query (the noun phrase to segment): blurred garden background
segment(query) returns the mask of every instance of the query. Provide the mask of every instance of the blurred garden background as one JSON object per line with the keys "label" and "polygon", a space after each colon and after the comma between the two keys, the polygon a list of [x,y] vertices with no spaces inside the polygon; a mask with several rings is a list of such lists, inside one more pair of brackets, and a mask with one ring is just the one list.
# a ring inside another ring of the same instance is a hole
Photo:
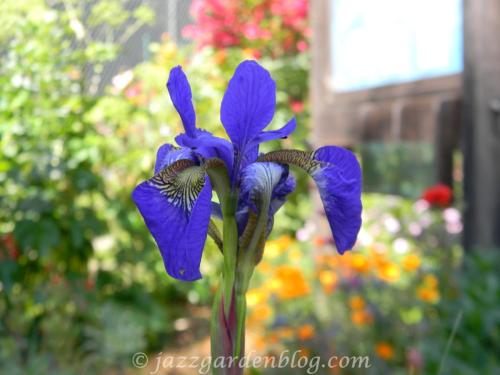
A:
{"label": "blurred garden background", "polygon": [[[394,107],[381,110],[372,104],[386,93],[362,94],[371,107],[355,108],[349,93],[439,77],[462,77],[461,2],[445,1],[440,13],[432,2],[421,2],[423,19],[448,31],[439,39],[433,34],[415,44],[419,48],[435,40],[430,56],[442,50],[442,43],[453,45],[436,67],[425,55],[409,68],[397,58],[398,46],[407,46],[407,39],[378,47],[385,58],[372,59],[349,45],[366,39],[374,26],[363,21],[362,12],[377,2],[356,1],[350,22],[347,1],[335,1],[328,21],[345,14],[332,28],[323,22],[326,14],[312,13],[327,2],[302,0],[86,0],[1,0],[0,13],[0,374],[144,374],[154,370],[157,353],[179,355],[209,355],[209,327],[210,307],[220,265],[215,244],[209,239],[202,265],[203,280],[183,284],[167,276],[158,250],[129,194],[138,183],[152,174],[155,150],[179,132],[181,124],[164,87],[171,67],[182,65],[192,84],[199,125],[222,136],[218,109],[228,81],[239,61],[255,58],[270,71],[277,84],[277,113],[270,127],[282,125],[292,116],[297,117],[297,131],[288,139],[273,142],[307,151],[324,142],[353,148],[362,161],[365,183],[363,225],[356,247],[341,257],[336,253],[318,205],[305,196],[313,188],[299,172],[297,190],[275,219],[275,228],[248,295],[248,349],[269,357],[286,349],[306,357],[369,356],[372,368],[320,369],[320,374],[500,374],[500,252],[493,246],[476,246],[462,237],[469,224],[462,218],[475,201],[468,198],[466,145],[458,140],[466,133],[446,110],[442,110],[435,130],[421,101],[403,112],[394,126]],[[327,62],[339,67],[332,80],[341,112],[331,112],[328,103],[318,109]],[[305,369],[250,369],[249,374],[305,374]],[[131,358],[135,352],[149,353],[151,364],[144,369],[134,368]],[[160,369],[161,374],[195,374],[194,369]],[[320,45],[331,28],[334,35],[325,42],[338,41],[332,48]],[[477,213],[498,228],[498,216]],[[394,88],[389,96],[399,104],[403,95]],[[444,4],[460,6],[460,13],[449,12]],[[421,23],[416,23],[411,35],[422,35]],[[384,0],[383,15],[396,4]],[[446,93],[459,89],[445,81]],[[490,177],[499,175],[494,168],[483,172]],[[440,16],[455,15],[445,22]]]}

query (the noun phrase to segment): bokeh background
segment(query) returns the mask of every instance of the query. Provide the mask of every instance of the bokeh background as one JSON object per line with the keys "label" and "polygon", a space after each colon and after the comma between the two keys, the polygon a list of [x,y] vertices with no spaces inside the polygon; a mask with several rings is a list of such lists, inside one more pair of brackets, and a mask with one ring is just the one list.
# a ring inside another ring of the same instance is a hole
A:
{"label": "bokeh background", "polygon": [[[208,239],[202,266],[203,280],[186,284],[167,277],[158,251],[129,195],[137,183],[151,175],[156,151],[182,129],[164,86],[171,67],[182,64],[192,85],[199,126],[225,137],[219,118],[219,106],[228,81],[240,60],[255,59],[269,69],[277,84],[277,110],[271,129],[295,115],[299,127],[292,137],[264,147],[290,147],[309,150],[324,142],[353,148],[365,169],[364,223],[354,250],[342,256],[337,255],[315,199],[307,198],[315,188],[298,172],[298,189],[276,217],[275,228],[248,294],[248,349],[270,356],[286,349],[308,356],[370,356],[371,369],[319,369],[324,374],[500,374],[500,251],[463,247],[463,212],[471,203],[464,188],[464,155],[460,137],[456,81],[464,69],[462,3],[458,1],[334,1],[329,12],[317,15],[318,3],[301,0],[87,0],[1,0],[0,11],[0,373],[4,374],[144,374],[157,368],[135,369],[130,358],[137,351],[155,355],[208,355],[210,306],[221,262],[214,244]],[[438,83],[429,102],[412,102],[407,93],[428,79]],[[321,95],[330,86],[341,111],[333,113],[309,88]],[[448,93],[444,120],[435,121],[435,93]],[[305,374],[303,369],[252,369],[249,374]],[[162,374],[194,374],[194,369],[160,369]],[[389,91],[389,100],[379,105]]]}

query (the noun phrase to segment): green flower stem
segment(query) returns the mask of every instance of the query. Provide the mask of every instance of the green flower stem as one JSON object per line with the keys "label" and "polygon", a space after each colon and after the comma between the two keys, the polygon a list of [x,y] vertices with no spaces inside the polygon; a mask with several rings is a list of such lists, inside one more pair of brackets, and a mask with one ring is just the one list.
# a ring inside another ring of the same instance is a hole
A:
{"label": "green flower stem", "polygon": [[[219,323],[219,318],[220,310],[222,303],[222,297],[221,290],[219,287],[214,298],[212,309],[211,322],[210,328],[211,332],[211,355],[213,360],[218,357],[224,356],[223,344],[222,335],[222,328]],[[223,375],[223,369],[219,368],[215,366],[212,366],[212,375]]]}
{"label": "green flower stem", "polygon": [[221,202],[221,205],[223,217],[223,234],[224,276],[223,282],[224,294],[224,310],[226,317],[229,315],[229,310],[232,302],[232,298],[235,281],[235,277],[237,261],[238,247],[238,235],[237,224],[235,215],[236,207],[236,198],[229,197],[225,202]]}
{"label": "green flower stem", "polygon": [[261,205],[257,222],[249,244],[246,249],[240,249],[240,258],[238,264],[238,270],[235,288],[236,308],[236,335],[234,345],[234,352],[238,356],[244,353],[245,330],[246,308],[246,293],[248,290],[250,281],[257,263],[258,255],[262,250],[258,247],[263,245],[261,239],[265,233],[270,202],[269,197],[266,197]]}
{"label": "green flower stem", "polygon": [[238,358],[244,356],[245,348],[245,330],[246,308],[246,293],[241,293],[235,292],[236,312],[236,331],[234,343],[233,348],[234,355]]}
{"label": "green flower stem", "polygon": [[205,163],[207,172],[210,178],[211,183],[218,196],[221,208],[223,219],[223,255],[224,259],[223,264],[223,295],[224,311],[227,318],[229,311],[231,304],[237,262],[238,242],[238,234],[236,218],[237,199],[237,195],[232,192],[230,180],[224,164],[221,160],[213,158],[209,160]]}

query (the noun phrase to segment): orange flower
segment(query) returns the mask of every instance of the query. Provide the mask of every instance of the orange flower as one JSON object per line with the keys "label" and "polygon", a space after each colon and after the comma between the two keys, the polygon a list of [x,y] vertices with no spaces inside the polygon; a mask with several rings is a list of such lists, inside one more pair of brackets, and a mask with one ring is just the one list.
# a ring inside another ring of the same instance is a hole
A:
{"label": "orange flower", "polygon": [[325,237],[321,236],[316,236],[313,241],[316,247],[321,247],[328,243],[327,239]]}
{"label": "orange flower", "polygon": [[384,262],[378,266],[378,277],[383,280],[390,283],[398,280],[400,276],[400,270],[396,264],[391,262]]}
{"label": "orange flower", "polygon": [[437,277],[431,274],[428,274],[424,276],[423,284],[431,288],[436,288],[438,285],[438,281]]}
{"label": "orange flower", "polygon": [[[337,266],[339,262],[339,258],[344,258],[342,257],[338,257],[334,255],[328,254],[320,254],[315,257],[315,259],[316,263],[320,266],[327,266],[333,268]],[[349,254],[348,253],[343,256],[348,256]]]}
{"label": "orange flower", "polygon": [[426,302],[434,303],[438,302],[440,298],[440,294],[438,289],[438,285],[439,281],[438,281],[437,277],[431,274],[425,275],[421,285],[417,289],[417,297]]}
{"label": "orange flower", "polygon": [[379,357],[385,360],[393,359],[394,355],[394,351],[393,347],[389,344],[385,342],[379,342],[376,346],[376,352]]}
{"label": "orange flower", "polygon": [[311,351],[307,348],[302,348],[304,347],[300,348],[299,347],[298,353],[299,357],[305,357],[309,358],[311,355]]}
{"label": "orange flower", "polygon": [[266,339],[263,337],[259,335],[260,336],[255,337],[253,343],[256,348],[261,351],[265,349],[266,345]]}
{"label": "orange flower", "polygon": [[276,334],[280,339],[285,340],[292,340],[295,336],[295,332],[292,328],[288,327],[284,327],[277,330],[276,329]]}
{"label": "orange flower", "polygon": [[281,341],[276,333],[270,333],[272,334],[267,335],[267,342],[269,342],[271,344],[277,344]]}
{"label": "orange flower", "polygon": [[263,304],[254,307],[251,312],[249,319],[250,322],[259,322],[268,320],[272,315],[273,311],[271,307],[270,308],[267,304]]}
{"label": "orange flower", "polygon": [[284,299],[291,299],[304,296],[310,293],[310,289],[304,276],[299,268],[286,265],[277,268],[274,274],[274,278],[271,282],[271,287],[276,293],[279,298]]}
{"label": "orange flower", "polygon": [[423,301],[431,303],[435,303],[439,301],[440,297],[440,295],[439,291],[434,288],[426,287],[421,287],[417,289],[417,296]]}
{"label": "orange flower", "polygon": [[319,273],[319,280],[326,294],[332,292],[336,285],[338,281],[338,277],[335,273],[335,272],[328,270],[321,270]]}
{"label": "orange flower", "polygon": [[351,258],[351,267],[358,272],[363,273],[365,273],[369,271],[370,265],[368,261],[364,255],[362,254],[353,254]]}
{"label": "orange flower", "polygon": [[349,303],[351,309],[356,310],[361,310],[365,308],[365,302],[363,298],[359,296],[354,296],[350,298]]}
{"label": "orange flower", "polygon": [[420,266],[421,264],[421,260],[419,256],[415,254],[408,254],[402,261],[402,267],[407,271],[413,271],[417,270]]}
{"label": "orange flower", "polygon": [[214,56],[215,63],[218,65],[223,65],[227,58],[227,51],[224,49],[218,49]]}
{"label": "orange flower", "polygon": [[297,329],[297,335],[299,339],[305,341],[305,340],[309,340],[313,338],[315,334],[315,330],[313,326],[310,324],[305,324]]}
{"label": "orange flower", "polygon": [[373,322],[373,318],[371,314],[368,311],[364,310],[356,310],[351,313],[351,319],[354,324],[360,326],[371,324]]}
{"label": "orange flower", "polygon": [[258,266],[258,270],[263,273],[270,273],[272,268],[271,264],[265,261],[261,261]]}

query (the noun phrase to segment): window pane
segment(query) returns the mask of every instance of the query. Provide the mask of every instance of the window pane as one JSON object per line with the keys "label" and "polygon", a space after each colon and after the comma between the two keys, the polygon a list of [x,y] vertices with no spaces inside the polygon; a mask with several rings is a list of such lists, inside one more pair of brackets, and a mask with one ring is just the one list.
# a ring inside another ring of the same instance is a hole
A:
{"label": "window pane", "polygon": [[343,91],[360,89],[457,73],[462,72],[462,0],[332,0],[332,21],[331,26],[333,83],[336,90]]}

